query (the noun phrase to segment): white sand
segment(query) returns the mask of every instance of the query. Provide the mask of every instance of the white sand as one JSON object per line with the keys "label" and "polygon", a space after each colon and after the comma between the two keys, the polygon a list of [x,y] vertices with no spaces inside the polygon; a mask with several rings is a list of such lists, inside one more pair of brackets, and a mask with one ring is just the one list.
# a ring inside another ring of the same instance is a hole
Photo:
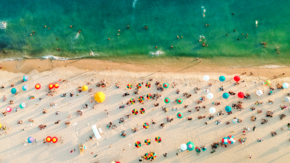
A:
{"label": "white sand", "polygon": [[[237,162],[289,162],[290,157],[288,153],[290,149],[287,125],[289,118],[289,109],[282,111],[279,107],[288,91],[276,89],[271,96],[265,94],[261,97],[256,97],[255,92],[258,88],[269,92],[269,88],[260,84],[264,79],[255,77],[241,76],[241,80],[247,81],[237,86],[233,86],[233,76],[227,76],[227,80],[222,83],[217,81],[219,74],[208,74],[211,78],[213,85],[209,90],[215,95],[213,100],[207,100],[202,104],[208,108],[195,112],[196,100],[207,93],[203,93],[203,89],[207,88],[207,82],[202,81],[203,73],[189,74],[159,73],[136,73],[121,71],[92,71],[88,72],[71,67],[58,68],[40,73],[33,71],[28,74],[29,78],[28,82],[22,83],[21,79],[24,74],[0,71],[0,85],[4,85],[5,89],[0,90],[1,96],[7,95],[7,102],[1,101],[2,112],[8,106],[10,100],[14,99],[14,104],[10,105],[13,109],[18,107],[19,112],[13,111],[6,116],[1,115],[0,123],[10,128],[7,134],[0,135],[0,156],[1,162],[94,162],[98,160],[102,163],[107,163],[113,160],[118,160],[124,163],[138,162],[138,158],[148,152],[155,151],[158,156],[154,162],[174,163],[205,162],[222,162],[226,163]],[[241,100],[245,109],[240,112],[233,108],[233,115],[216,116],[210,122],[208,118],[200,120],[196,119],[198,115],[210,115],[208,110],[212,105],[218,110],[223,110],[226,105],[231,105],[239,100],[237,96],[231,96],[226,100],[222,99],[222,93],[217,89],[223,84],[225,92],[229,91],[251,93],[252,100]],[[146,83],[149,78],[153,78],[152,86],[149,90],[143,86],[140,91],[139,95],[143,95],[157,93],[155,81],[168,82],[170,87],[161,93],[163,98],[158,100],[160,107],[153,107],[154,101],[145,99],[144,106],[137,101],[138,95],[133,94],[133,90],[126,90],[125,85],[130,83],[134,86],[140,82]],[[221,140],[222,137],[230,135],[233,130],[236,140],[242,136],[243,127],[252,127],[256,124],[258,129],[254,132],[251,130],[247,132],[247,140],[245,144],[236,143],[225,148],[219,148],[214,154],[210,154],[210,145],[215,141]],[[91,93],[83,92],[77,96],[77,86],[85,85],[88,81],[92,83],[88,88],[93,88],[93,92],[102,91],[106,94],[106,100],[101,104],[97,104],[97,109],[92,109],[95,103],[90,103]],[[208,150],[198,155],[195,151],[186,151],[176,156],[179,145],[186,142],[191,141],[197,146],[205,145]],[[67,78],[68,82],[61,85],[56,96],[46,96],[48,84],[59,80]],[[90,126],[95,124],[103,129],[102,139],[86,141],[92,133]],[[123,123],[119,124],[119,118],[131,113],[132,109],[138,109],[142,107],[146,109],[146,113],[142,115],[133,115]],[[62,137],[64,143],[48,144],[41,141],[47,136],[53,136]],[[181,106],[173,103],[166,104],[162,101],[166,96],[173,100],[180,97],[185,101]],[[136,98],[136,104],[128,106],[124,109],[118,109],[122,102],[126,103],[131,98]],[[105,89],[94,86],[102,79],[106,79],[111,85]],[[143,142],[148,138],[153,142],[148,147],[142,143],[142,147],[138,149],[133,145],[137,141]],[[234,117],[242,119],[243,123],[226,125],[225,121],[231,121]],[[10,84],[15,84],[19,93],[16,97],[10,93]],[[90,107],[85,109],[82,117],[76,115],[76,111],[82,108],[86,102]],[[177,107],[184,115],[183,119],[176,119],[177,111],[171,111],[172,107]],[[79,143],[84,143],[88,148],[81,156],[78,148]],[[38,143],[28,144],[23,142],[30,136],[36,138]],[[265,114],[268,109],[274,111],[274,118],[266,118]],[[118,126],[115,130],[105,128],[110,121]],[[264,110],[262,114],[250,110],[251,106]],[[139,131],[133,134],[130,129],[138,124]],[[144,122],[148,122],[151,126],[146,130],[141,127]],[[34,86],[37,82],[42,84],[41,90],[35,90]],[[160,136],[163,140],[159,144],[154,141],[155,136]],[[127,133],[127,138],[122,138],[119,134],[124,129]],[[192,97],[188,99],[181,95],[185,92],[191,93]],[[114,85],[117,81],[121,81],[122,88],[117,89]],[[45,123],[48,127],[41,131],[37,126]],[[25,84],[29,86],[29,90],[25,92],[20,88]],[[167,116],[171,116],[175,119],[170,123],[165,121]],[[274,80],[273,84],[280,82],[282,84],[287,78]],[[28,106],[24,109],[19,108],[21,102],[25,102]],[[162,105],[170,109],[166,114],[161,110]],[[252,115],[258,116],[256,122],[249,121]],[[212,101],[221,101],[221,106],[214,106]],[[278,114],[286,113],[286,118],[280,120]],[[202,88],[196,95],[193,90],[197,86]],[[262,118],[270,120],[267,124],[261,125]],[[265,102],[260,106],[254,106],[257,100]],[[270,136],[270,131],[276,131],[278,135],[274,137]],[[172,82],[178,82],[177,88],[171,88]],[[31,118],[35,120],[32,127],[27,120]],[[132,94],[126,97],[121,97],[126,91]],[[33,100],[27,99],[29,95],[33,95],[37,98]],[[68,93],[74,90],[75,96],[71,98]],[[68,120],[72,123],[67,128],[64,122]],[[219,118],[223,123],[219,125],[214,124]],[[166,123],[165,128],[159,128],[160,123]],[[263,142],[258,143],[256,138],[264,138]],[[268,104],[269,99],[275,100],[273,105]],[[43,108],[49,109],[47,114],[42,113]],[[49,106],[51,102],[57,103],[56,107]],[[161,155],[167,152],[169,156],[165,158]],[[59,97],[63,93],[67,93],[67,97]],[[23,124],[17,124],[17,120],[23,120]],[[183,108],[184,104],[190,105],[187,109]],[[186,120],[189,116],[193,117],[192,121]],[[61,120],[60,124],[54,124],[56,120]],[[59,115],[54,115],[57,110],[61,111]],[[175,93],[177,89],[181,90],[179,95]],[[151,124],[151,118],[158,124]],[[69,153],[73,149],[77,149],[73,154]],[[249,154],[253,155],[252,159],[247,158]],[[106,113],[105,108],[109,113],[109,118]],[[70,114],[73,118],[67,119]],[[188,113],[189,108],[193,113]],[[26,131],[21,130],[26,127]],[[41,97],[42,101],[37,100]],[[203,124],[207,121],[208,125]],[[99,156],[94,157],[95,153]]]}

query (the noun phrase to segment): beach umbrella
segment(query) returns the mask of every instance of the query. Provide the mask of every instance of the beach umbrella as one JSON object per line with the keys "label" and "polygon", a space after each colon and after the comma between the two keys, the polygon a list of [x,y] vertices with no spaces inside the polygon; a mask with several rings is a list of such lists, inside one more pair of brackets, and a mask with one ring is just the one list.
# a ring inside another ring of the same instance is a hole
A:
{"label": "beach umbrella", "polygon": [[263,91],[261,90],[257,90],[256,93],[258,96],[262,96],[263,95]]}
{"label": "beach umbrella", "polygon": [[59,88],[59,83],[55,83],[54,86],[54,88]]}
{"label": "beach umbrella", "polygon": [[239,98],[244,98],[244,93],[243,92],[239,92],[238,95]]}
{"label": "beach umbrella", "polygon": [[223,92],[223,97],[224,99],[228,99],[229,97],[229,93],[225,92],[224,94]]}
{"label": "beach umbrella", "polygon": [[58,139],[57,137],[53,137],[52,140],[53,143],[57,143]]}
{"label": "beach umbrella", "polygon": [[127,84],[127,88],[130,89],[132,89],[132,85],[131,84]]}
{"label": "beach umbrella", "polygon": [[11,91],[12,94],[16,94],[17,91],[16,88],[12,88]]}
{"label": "beach umbrella", "polygon": [[54,88],[54,84],[52,83],[51,82],[48,86],[49,89],[53,89]]}
{"label": "beach umbrella", "polygon": [[158,144],[159,143],[161,142],[161,137],[157,136],[156,138],[155,136],[155,140]]}
{"label": "beach umbrella", "polygon": [[137,115],[138,114],[138,110],[137,109],[133,109],[132,112],[133,115]]}
{"label": "beach umbrella", "polygon": [[146,94],[148,95],[146,96],[148,100],[152,98],[152,94],[148,93],[150,94]]}
{"label": "beach umbrella", "polygon": [[240,81],[240,77],[238,76],[234,76],[234,80],[237,82]]}
{"label": "beach umbrella", "polygon": [[144,130],[145,129],[148,129],[149,127],[149,125],[146,121],[143,125]]}
{"label": "beach umbrella", "polygon": [[223,145],[224,144],[228,144],[229,142],[228,137],[224,137],[222,140]]}
{"label": "beach umbrella", "polygon": [[0,122],[0,127],[1,129],[2,125]]}
{"label": "beach umbrella", "polygon": [[24,109],[26,106],[26,104],[24,103],[20,103],[19,107],[22,109]]}
{"label": "beach umbrella", "polygon": [[286,89],[290,86],[289,85],[288,83],[283,83],[283,85],[282,85],[284,89]]}
{"label": "beach umbrella", "polygon": [[23,81],[28,81],[28,76],[23,76]]}
{"label": "beach umbrella", "polygon": [[12,109],[9,105],[6,109],[7,112],[11,112],[12,110]]}
{"label": "beach umbrella", "polygon": [[151,83],[149,82],[148,81],[145,85],[146,88],[150,88],[151,87]]}
{"label": "beach umbrella", "polygon": [[205,75],[204,77],[203,75],[203,80],[206,81],[207,81],[211,78],[207,75]]}
{"label": "beach umbrella", "polygon": [[135,99],[131,98],[130,101],[131,104],[135,104]]}
{"label": "beach umbrella", "polygon": [[220,76],[219,79],[222,83],[223,82],[226,80],[225,76]]}
{"label": "beach umbrella", "polygon": [[194,150],[194,143],[190,141],[187,143],[187,150],[191,151]]}
{"label": "beach umbrella", "polygon": [[149,153],[145,153],[144,158],[146,160],[150,160],[151,156],[151,154]]}
{"label": "beach umbrella", "polygon": [[271,81],[270,80],[266,80],[265,79],[264,84],[269,86],[271,83]]}
{"label": "beach umbrella", "polygon": [[177,104],[182,104],[183,102],[184,101],[180,98],[176,100]]}
{"label": "beach umbrella", "polygon": [[169,86],[169,84],[168,83],[164,83],[163,86],[163,88],[168,88]]}
{"label": "beach umbrella", "polygon": [[144,145],[150,145],[151,144],[151,140],[149,139],[145,139],[144,143],[146,144]]}
{"label": "beach umbrella", "polygon": [[139,96],[138,100],[140,103],[144,102],[144,97],[143,96]]}
{"label": "beach umbrella", "polygon": [[140,114],[145,114],[145,109],[143,108],[140,109]]}
{"label": "beach umbrella", "polygon": [[136,148],[140,148],[141,147],[141,143],[142,142],[139,141],[135,142],[135,144]]}
{"label": "beach umbrella", "polygon": [[230,144],[234,144],[235,143],[235,139],[233,135],[229,135],[228,137],[228,141]]}
{"label": "beach umbrella", "polygon": [[105,94],[102,92],[97,92],[94,96],[96,102],[101,103],[105,100]]}
{"label": "beach umbrella", "polygon": [[138,83],[136,86],[137,89],[141,89],[142,85],[141,83]]}
{"label": "beach umbrella", "polygon": [[154,151],[152,154],[152,158],[153,160],[156,159],[157,155]]}
{"label": "beach umbrella", "polygon": [[290,102],[290,97],[286,96],[284,100],[286,102]]}
{"label": "beach umbrella", "polygon": [[87,91],[88,90],[88,86],[87,85],[83,85],[82,87],[82,91]]}
{"label": "beach umbrella", "polygon": [[28,87],[27,85],[23,85],[22,88],[23,91],[25,91],[29,88]]}
{"label": "beach umbrella", "polygon": [[170,100],[167,96],[164,100],[164,101],[166,104],[170,103]]}
{"label": "beach umbrella", "polygon": [[29,138],[28,136],[28,143],[30,143],[34,142],[34,138],[30,136]]}
{"label": "beach umbrella", "polygon": [[185,144],[181,144],[180,147],[181,150],[184,151],[187,149],[187,145]]}
{"label": "beach umbrella", "polygon": [[226,112],[231,112],[232,108],[230,106],[226,106],[225,109]]}
{"label": "beach umbrella", "polygon": [[177,118],[181,119],[182,117],[183,119],[183,113],[179,112],[177,114]]}
{"label": "beach umbrella", "polygon": [[46,142],[50,143],[52,140],[53,139],[49,136],[46,137]]}
{"label": "beach umbrella", "polygon": [[38,91],[41,87],[41,86],[38,82],[35,86],[35,87]]}
{"label": "beach umbrella", "polygon": [[216,109],[213,107],[212,106],[209,110],[210,113],[212,114],[216,112]]}
{"label": "beach umbrella", "polygon": [[207,96],[208,99],[211,99],[215,96],[211,93],[208,93]]}

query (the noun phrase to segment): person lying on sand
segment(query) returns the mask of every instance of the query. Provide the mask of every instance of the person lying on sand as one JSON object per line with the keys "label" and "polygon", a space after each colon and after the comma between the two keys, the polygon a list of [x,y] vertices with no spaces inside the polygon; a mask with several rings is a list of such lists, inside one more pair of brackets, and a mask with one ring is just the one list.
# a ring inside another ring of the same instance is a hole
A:
{"label": "person lying on sand", "polygon": [[24,121],[20,120],[16,123],[19,124],[23,124],[23,122]]}

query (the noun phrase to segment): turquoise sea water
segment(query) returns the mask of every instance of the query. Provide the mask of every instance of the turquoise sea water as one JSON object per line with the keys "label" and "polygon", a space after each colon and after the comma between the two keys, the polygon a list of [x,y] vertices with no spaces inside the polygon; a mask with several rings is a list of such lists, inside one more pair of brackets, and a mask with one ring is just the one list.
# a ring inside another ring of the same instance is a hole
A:
{"label": "turquoise sea water", "polygon": [[[62,57],[87,57],[91,51],[97,57],[104,56],[115,57],[137,55],[149,56],[159,50],[163,52],[163,56],[187,56],[208,58],[217,56],[232,57],[249,57],[253,56],[263,59],[273,59],[283,62],[287,61],[287,55],[290,49],[289,25],[290,1],[274,0],[263,1],[241,0],[150,0],[35,0],[22,1],[15,0],[1,0],[0,4],[1,8],[0,21],[8,22],[6,29],[0,30],[0,49],[7,53],[2,53],[2,57],[12,57],[17,54],[8,51],[13,51],[20,55],[32,57],[46,56],[51,54]],[[208,47],[201,46],[203,41],[207,41]],[[280,47],[280,54],[276,54],[276,47]],[[264,48],[261,43],[266,42],[268,47]],[[201,35],[205,37],[202,42],[199,41]],[[258,27],[254,24],[257,19]],[[184,37],[177,39],[177,35]],[[126,29],[128,24],[131,29]],[[248,32],[248,38],[244,38]],[[30,36],[34,30],[35,34]],[[60,47],[61,51],[55,49]],[[209,24],[208,28],[204,24]],[[143,28],[148,25],[148,29]],[[158,46],[157,51],[154,46]],[[81,33],[77,34],[80,29]]]}

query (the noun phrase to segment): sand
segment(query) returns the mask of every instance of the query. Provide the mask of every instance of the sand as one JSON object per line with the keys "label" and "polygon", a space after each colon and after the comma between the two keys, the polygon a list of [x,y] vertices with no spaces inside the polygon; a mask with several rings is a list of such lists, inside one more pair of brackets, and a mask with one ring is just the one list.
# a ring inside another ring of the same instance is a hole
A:
{"label": "sand", "polygon": [[[265,77],[241,75],[241,79],[246,81],[235,87],[232,77],[238,73],[208,72],[185,73],[169,72],[132,72],[121,70],[105,70],[103,65],[95,70],[89,70],[79,69],[70,65],[66,67],[57,67],[39,72],[34,70],[28,72],[29,79],[26,83],[21,82],[24,72],[8,72],[9,68],[4,61],[0,76],[0,84],[6,87],[0,90],[1,96],[7,95],[7,101],[2,101],[2,112],[8,106],[18,108],[18,112],[13,111],[6,116],[1,115],[0,123],[10,128],[7,133],[0,136],[1,147],[0,152],[0,162],[97,162],[106,163],[117,159],[123,163],[138,162],[138,158],[148,152],[155,151],[158,156],[154,162],[174,163],[205,162],[287,162],[290,158],[288,151],[290,150],[287,124],[289,117],[289,110],[280,110],[280,105],[284,104],[283,100],[288,91],[275,89],[272,95],[268,97],[269,87],[261,85]],[[217,89],[223,84],[226,93],[229,91],[250,93],[252,98],[248,100],[242,100],[244,109],[240,111],[233,109],[233,114],[229,115],[217,116],[212,120],[206,119],[198,120],[198,115],[210,116],[208,109],[213,106],[218,110],[224,110],[225,106],[230,105],[239,101],[238,96],[231,96],[226,100],[222,98],[222,92]],[[171,86],[161,93],[163,98],[158,100],[159,106],[153,107],[155,100],[145,100],[145,104],[136,103],[123,109],[117,108],[131,98],[137,99],[139,95],[153,94],[161,92],[156,90],[155,81],[168,82]],[[238,142],[225,148],[218,148],[214,154],[210,153],[210,146],[213,142],[221,140],[225,136],[234,135],[236,139],[240,138],[245,127],[251,128],[256,124],[257,128],[255,132],[251,130],[246,132],[247,141],[243,145]],[[182,143],[186,143],[191,140],[197,146],[205,145],[208,150],[199,154],[194,151],[179,152],[178,148]],[[151,89],[142,87],[138,95],[133,94],[133,90],[126,90],[126,84],[131,83],[133,86],[140,82],[148,82],[149,78],[153,79]],[[201,105],[206,105],[206,109],[202,109],[198,112],[193,108],[197,105],[196,100],[202,96],[207,96],[203,91],[207,87],[214,96],[212,100],[207,99]],[[58,81],[60,79],[67,79],[68,83],[62,83],[55,96],[46,96],[49,83]],[[106,95],[106,100],[94,109],[95,102],[91,103],[92,94],[102,90]],[[102,129],[104,133],[100,140],[87,140],[92,133],[91,125],[96,125]],[[131,113],[132,109],[138,109],[146,108],[146,114],[132,115],[129,119],[125,118],[126,122],[119,124],[119,118]],[[53,136],[62,137],[63,143],[48,144],[41,141],[47,136]],[[93,83],[88,87],[94,89],[92,93],[87,92],[77,93],[77,87],[89,82]],[[166,97],[172,99],[181,98],[185,101],[180,105],[173,103],[165,104],[162,100]],[[105,78],[110,83],[107,88],[96,87],[96,83]],[[273,85],[289,81],[289,77],[279,78],[271,81]],[[83,109],[85,115],[81,116],[76,115],[76,111],[82,108],[86,102],[89,106],[88,109]],[[242,123],[226,125],[226,121],[230,121],[235,117],[242,119]],[[10,93],[10,84],[14,84],[20,94],[15,96]],[[88,149],[81,156],[78,147],[82,142]],[[177,111],[172,111],[173,106],[185,115],[182,119],[176,118]],[[25,142],[29,136],[36,138],[38,143],[29,144]],[[266,91],[262,97],[256,97],[255,92],[258,88]],[[274,117],[270,118],[265,116],[267,110],[274,110]],[[110,121],[117,125],[116,130],[106,128]],[[222,83],[217,80],[220,75],[225,75],[227,80]],[[255,111],[249,111],[252,106],[264,111],[260,114]],[[138,149],[133,145],[137,141],[142,141],[142,147]],[[151,126],[146,130],[141,127],[144,122],[148,122]],[[19,109],[19,105],[22,101],[28,105],[25,109]],[[162,143],[155,143],[154,138],[159,135],[162,139]],[[206,74],[210,76],[210,81],[205,82],[201,78]],[[143,143],[145,139],[149,139],[153,142],[148,147]],[[184,92],[192,93],[192,97],[188,98],[182,97]],[[48,127],[41,131],[37,126],[45,123]],[[127,131],[127,137],[123,138],[119,135],[122,130]],[[41,83],[42,88],[38,90],[33,89],[36,83]],[[24,84],[28,85],[29,90],[25,92],[20,89]],[[132,133],[131,128],[138,124],[139,131]],[[258,118],[256,122],[249,121],[252,114]],[[168,115],[175,119],[170,123],[165,121]],[[267,124],[261,125],[261,118],[270,120]],[[193,90],[195,86],[202,88],[196,95]],[[257,100],[265,102],[260,107],[254,104]],[[213,101],[221,101],[220,107],[212,105]],[[36,66],[52,68],[40,63],[45,61],[35,63]],[[287,117],[280,121],[279,114],[285,113]],[[270,136],[270,131],[276,131],[278,135],[274,137]],[[120,80],[121,88],[117,89],[114,84]],[[170,110],[165,114],[161,107],[166,107]],[[64,121],[70,121],[71,125],[67,128]],[[124,92],[129,92],[130,96],[122,97]],[[175,88],[171,88],[173,81],[178,84]],[[163,129],[159,128],[160,123],[166,123]],[[74,92],[75,97],[69,97],[69,92]],[[29,95],[33,95],[36,99],[28,100]],[[49,106],[51,102],[57,103],[56,107]],[[216,125],[215,120],[221,120],[222,124]],[[264,138],[263,142],[257,142],[257,138]],[[41,113],[44,108],[48,110],[47,114]],[[163,153],[169,153],[167,158],[162,157]],[[207,85],[210,82],[214,85],[210,89]],[[273,100],[275,104],[268,104],[269,99]],[[67,93],[67,97],[59,97],[63,93]],[[158,123],[154,125],[150,123],[152,119]],[[17,120],[23,120],[23,124],[17,124]],[[34,119],[34,123],[27,122],[30,118]],[[14,104],[9,105],[9,100],[14,100]],[[192,121],[188,121],[186,117],[193,117]],[[14,62],[9,62],[9,66],[13,67]],[[54,124],[56,120],[61,120],[59,124]],[[180,88],[180,94],[174,93]],[[251,153],[252,159],[247,158]],[[59,116],[54,113],[60,111]],[[76,152],[70,153],[74,148]],[[189,104],[188,108],[182,107]],[[175,156],[178,151],[180,156]],[[38,98],[44,98],[40,102]],[[186,110],[192,110],[191,114]],[[68,119],[69,114],[73,116]],[[109,115],[104,110],[108,110]],[[94,157],[95,153],[99,156]]]}

